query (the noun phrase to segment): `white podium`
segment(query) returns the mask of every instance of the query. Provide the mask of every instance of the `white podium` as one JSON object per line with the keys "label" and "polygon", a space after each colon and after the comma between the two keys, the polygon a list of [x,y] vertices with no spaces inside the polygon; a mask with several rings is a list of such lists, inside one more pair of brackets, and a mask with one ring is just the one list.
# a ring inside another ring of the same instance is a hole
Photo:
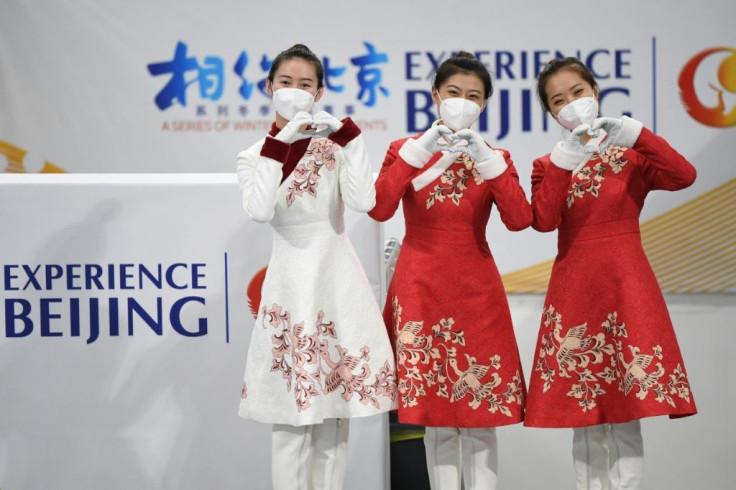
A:
{"label": "white podium", "polygon": [[[271,242],[270,226],[251,222],[243,210],[235,174],[0,175],[0,273],[2,330],[0,338],[0,489],[270,489],[270,427],[237,416],[246,351],[254,321],[248,306],[247,283],[269,261]],[[347,488],[371,490],[387,488],[387,416],[352,420]],[[381,274],[379,225],[366,216],[348,212],[347,228],[378,295]]]}

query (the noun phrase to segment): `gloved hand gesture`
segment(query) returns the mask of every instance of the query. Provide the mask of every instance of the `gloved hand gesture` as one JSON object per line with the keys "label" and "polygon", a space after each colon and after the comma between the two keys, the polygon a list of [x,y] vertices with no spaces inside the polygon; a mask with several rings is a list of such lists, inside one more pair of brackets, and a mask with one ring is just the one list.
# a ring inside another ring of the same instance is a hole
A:
{"label": "gloved hand gesture", "polygon": [[415,140],[415,144],[420,148],[432,154],[436,153],[442,149],[446,149],[439,141],[441,136],[447,136],[452,134],[452,131],[447,127],[443,125],[433,125],[421,136]]}
{"label": "gloved hand gesture", "polygon": [[550,156],[552,163],[561,168],[568,170],[573,170],[581,163],[585,160],[587,155],[597,151],[597,147],[593,145],[584,146],[583,141],[583,137],[591,131],[591,126],[587,124],[581,124],[570,132],[567,136],[556,144]]}
{"label": "gloved hand gesture", "polygon": [[443,150],[446,145],[441,143],[440,140],[444,135],[446,137],[452,133],[450,129],[443,125],[432,125],[429,129],[416,139],[408,139],[399,150],[399,155],[405,162],[414,167],[420,169],[430,160],[432,156],[439,151]]}
{"label": "gloved hand gesture", "polygon": [[453,134],[450,139],[454,142],[462,140],[467,141],[467,145],[453,147],[460,151],[464,152],[476,162],[484,162],[493,159],[499,152],[489,147],[478,133],[470,129],[462,129]]}
{"label": "gloved hand gesture", "polygon": [[615,145],[619,144],[619,137],[623,128],[623,121],[617,118],[603,117],[595,119],[592,125],[592,131],[596,132],[602,128],[607,133],[608,137],[604,142],[600,150],[601,151],[611,144]]}
{"label": "gloved hand gesture", "polygon": [[570,133],[566,138],[560,141],[561,144],[564,150],[573,153],[578,153],[589,154],[598,149],[593,145],[586,145],[582,142],[585,135],[591,135],[592,131],[590,125],[586,124],[581,124],[572,131]]}
{"label": "gloved hand gesture", "polygon": [[302,111],[297,113],[281,130],[275,137],[277,139],[290,144],[298,140],[306,138],[312,135],[301,130],[303,126],[311,124],[313,120],[313,118],[311,114]]}
{"label": "gloved hand gesture", "polygon": [[342,122],[327,112],[325,111],[321,111],[314,115],[312,122],[314,126],[326,126],[327,129],[318,130],[317,132],[321,135],[325,136],[339,130],[342,126]]}

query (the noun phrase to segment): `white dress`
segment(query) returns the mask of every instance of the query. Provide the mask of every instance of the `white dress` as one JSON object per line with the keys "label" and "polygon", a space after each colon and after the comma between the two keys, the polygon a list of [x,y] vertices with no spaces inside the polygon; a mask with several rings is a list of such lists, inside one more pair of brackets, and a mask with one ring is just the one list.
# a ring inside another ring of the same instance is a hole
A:
{"label": "white dress", "polygon": [[329,418],[346,418],[372,415],[396,408],[396,382],[394,356],[376,299],[344,228],[344,203],[359,212],[370,211],[375,201],[372,174],[364,143],[356,126],[348,118],[343,126],[356,135],[342,147],[329,138],[314,138],[290,175],[281,184],[282,162],[262,155],[264,146],[286,145],[271,138],[262,140],[239,154],[237,172],[245,210],[256,221],[269,221],[274,232],[272,254],[262,289],[261,301],[248,351],[239,415],[262,423],[300,425],[315,424]]}

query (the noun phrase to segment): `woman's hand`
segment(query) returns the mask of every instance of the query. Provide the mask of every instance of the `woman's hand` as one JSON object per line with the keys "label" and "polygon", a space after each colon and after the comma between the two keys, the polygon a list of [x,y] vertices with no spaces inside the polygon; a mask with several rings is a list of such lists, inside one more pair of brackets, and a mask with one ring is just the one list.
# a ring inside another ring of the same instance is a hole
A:
{"label": "woman's hand", "polygon": [[311,136],[311,134],[305,133],[301,130],[302,127],[311,124],[313,120],[313,118],[311,114],[302,111],[297,113],[279,132],[274,138],[284,142],[290,144],[298,140],[306,138]]}
{"label": "woman's hand", "polygon": [[467,141],[467,145],[459,145],[454,147],[448,148],[448,150],[465,152],[469,156],[476,162],[484,162],[495,158],[499,152],[490,148],[478,133],[470,129],[462,129],[450,136],[450,140],[455,143],[461,140]]}
{"label": "woman's hand", "polygon": [[623,122],[621,119],[606,117],[601,117],[594,120],[591,131],[596,132],[602,129],[607,133],[608,137],[600,149],[602,152],[609,144],[617,145],[619,144],[618,140],[623,128]]}
{"label": "woman's hand", "polygon": [[444,149],[444,145],[440,145],[439,139],[443,136],[447,137],[447,136],[452,134],[452,130],[442,124],[432,126],[419,137],[415,141],[416,145],[420,148],[431,154],[434,154],[443,149]]}
{"label": "woman's hand", "polygon": [[467,154],[474,162],[475,167],[483,179],[488,180],[492,180],[498,177],[506,171],[508,165],[502,152],[501,151],[490,148],[478,133],[470,129],[464,129],[458,131],[449,137],[450,141],[456,146],[450,147],[449,151],[463,152]]}
{"label": "woman's hand", "polygon": [[557,143],[550,156],[552,163],[561,168],[568,170],[573,170],[586,159],[588,154],[592,153],[594,149],[585,147],[583,141],[584,136],[591,131],[591,126],[587,124],[581,124],[573,130],[564,138]]}
{"label": "woman's hand", "polygon": [[312,122],[313,126],[325,126],[328,128],[325,130],[319,130],[318,134],[326,136],[327,135],[337,131],[342,127],[342,122],[327,112],[325,111],[321,111],[314,115]]}
{"label": "woman's hand", "polygon": [[429,161],[434,154],[443,149],[439,142],[440,137],[449,135],[453,132],[444,125],[433,125],[424,133],[416,139],[408,139],[399,150],[399,156],[407,163],[415,168],[420,169]]}

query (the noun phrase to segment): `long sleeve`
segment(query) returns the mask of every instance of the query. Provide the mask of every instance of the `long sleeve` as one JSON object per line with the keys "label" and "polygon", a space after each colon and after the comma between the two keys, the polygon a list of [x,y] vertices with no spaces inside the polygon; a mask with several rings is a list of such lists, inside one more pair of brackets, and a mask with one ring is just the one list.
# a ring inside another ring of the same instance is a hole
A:
{"label": "long sleeve", "polygon": [[572,172],[559,167],[551,163],[548,155],[533,161],[531,200],[531,206],[533,215],[532,228],[542,232],[548,232],[557,229],[562,220],[562,211],[567,195],[567,189],[569,188]]}
{"label": "long sleeve", "polygon": [[399,154],[399,151],[407,139],[393,141],[389,147],[375,185],[376,195],[376,206],[367,214],[377,221],[386,221],[393,216],[412,179],[422,172],[422,168],[416,168],[405,161]]}
{"label": "long sleeve", "polygon": [[641,132],[633,147],[636,152],[645,157],[642,162],[642,170],[644,177],[648,180],[650,189],[675,191],[688,187],[695,181],[696,171],[693,165],[668,144],[664,138],[656,135],[646,128],[642,128]]}
{"label": "long sleeve", "polygon": [[330,136],[330,139],[342,147],[342,151],[338,153],[339,163],[339,173],[340,193],[346,205],[358,212],[367,212],[375,206],[376,197],[371,166],[363,138],[360,134],[360,130],[351,119],[346,117],[341,128]]}
{"label": "long sleeve", "polygon": [[[273,216],[282,174],[282,163],[273,158],[262,156],[270,140],[278,141],[268,137],[264,144],[260,142],[248,149],[238,154],[237,161],[237,175],[244,209],[254,221],[263,222],[270,221]],[[278,150],[273,155],[275,157],[281,147],[278,143],[270,143]]]}
{"label": "long sleeve", "polygon": [[519,177],[517,172],[508,152],[505,150],[498,150],[503,153],[503,157],[507,166],[500,175],[487,181],[493,194],[493,199],[499,211],[500,217],[502,221],[509,230],[514,231],[519,231],[528,227],[532,222],[532,212],[531,207],[519,182]]}

